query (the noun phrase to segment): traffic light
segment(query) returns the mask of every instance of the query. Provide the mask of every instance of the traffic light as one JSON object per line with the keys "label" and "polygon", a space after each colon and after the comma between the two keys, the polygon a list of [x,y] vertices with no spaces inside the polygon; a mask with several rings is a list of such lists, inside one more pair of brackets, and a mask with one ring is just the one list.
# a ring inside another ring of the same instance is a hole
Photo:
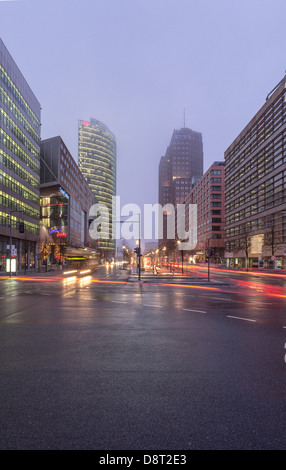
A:
{"label": "traffic light", "polygon": [[19,222],[19,233],[24,233],[24,222]]}
{"label": "traffic light", "polygon": [[140,248],[138,247],[137,246],[134,250],[134,251],[137,255],[139,258],[140,252]]}

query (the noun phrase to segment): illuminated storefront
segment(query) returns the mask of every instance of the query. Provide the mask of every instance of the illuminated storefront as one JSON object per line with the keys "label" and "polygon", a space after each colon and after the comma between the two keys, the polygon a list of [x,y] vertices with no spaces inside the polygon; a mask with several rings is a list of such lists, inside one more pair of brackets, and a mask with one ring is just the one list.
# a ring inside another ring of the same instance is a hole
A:
{"label": "illuminated storefront", "polygon": [[[4,44],[0,38],[0,187],[0,272],[10,271],[10,255],[12,255],[11,271],[14,271],[15,264],[17,270],[35,269],[37,257],[37,243],[39,235],[40,195],[40,104],[12,58]],[[10,250],[10,233],[12,241]]]}
{"label": "illuminated storefront", "polygon": [[79,167],[87,182],[98,202],[105,205],[108,209],[110,217],[108,222],[109,232],[107,233],[102,232],[102,238],[99,242],[99,246],[102,253],[105,257],[113,256],[115,252],[115,241],[112,237],[112,224],[111,215],[113,210],[112,203],[112,196],[116,196],[116,141],[115,137],[103,123],[92,118],[90,121],[79,120],[78,133]]}
{"label": "illuminated storefront", "polygon": [[67,248],[81,248],[86,247],[95,249],[97,242],[93,240],[89,237],[89,213],[90,207],[96,202],[93,194],[79,168],[60,136],[42,140],[41,145],[41,160],[40,191],[41,197],[40,204],[41,208],[40,221],[40,259],[41,263],[56,264],[62,264]]}

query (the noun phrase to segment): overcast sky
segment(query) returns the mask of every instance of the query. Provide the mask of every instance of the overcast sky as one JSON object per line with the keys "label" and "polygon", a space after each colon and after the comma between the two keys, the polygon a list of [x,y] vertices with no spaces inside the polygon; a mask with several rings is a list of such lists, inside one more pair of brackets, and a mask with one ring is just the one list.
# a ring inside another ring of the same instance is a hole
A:
{"label": "overcast sky", "polygon": [[283,77],[286,69],[286,0],[29,0],[7,1],[0,0],[0,36],[42,105],[42,139],[60,135],[77,162],[77,120],[94,118],[104,122],[117,137],[117,194],[121,196],[121,203],[158,203],[158,165],[168,146],[174,129],[183,128],[185,111],[186,126],[203,134],[205,172],[214,161],[224,160],[224,152],[265,101],[266,96]]}

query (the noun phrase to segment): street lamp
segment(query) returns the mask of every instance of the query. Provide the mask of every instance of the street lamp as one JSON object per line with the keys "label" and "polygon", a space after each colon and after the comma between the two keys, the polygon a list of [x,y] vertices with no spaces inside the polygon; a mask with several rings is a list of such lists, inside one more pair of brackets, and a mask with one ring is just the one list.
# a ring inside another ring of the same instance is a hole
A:
{"label": "street lamp", "polygon": [[10,246],[9,244],[10,252],[10,277],[12,277],[12,225],[11,214],[17,212],[24,212],[24,210],[10,210],[9,215],[9,230],[10,228],[9,240]]}
{"label": "street lamp", "polygon": [[[282,210],[281,213],[282,217],[286,216],[286,210]],[[285,256],[286,255],[286,251],[284,251]],[[285,264],[285,270],[286,268],[286,262]],[[281,259],[283,260],[283,258]],[[283,261],[281,262],[283,263]],[[283,264],[282,265],[283,268]]]}
{"label": "street lamp", "polygon": [[166,246],[164,246],[162,250],[163,250],[163,267],[167,266],[166,265]]}
{"label": "street lamp", "polygon": [[[138,279],[140,282],[141,278],[141,215],[142,214],[138,213],[138,221],[132,221],[132,223],[138,223],[139,225],[139,239],[136,243],[138,246],[139,247],[134,250],[139,258],[138,269]],[[123,220],[118,220],[120,221],[114,221],[117,223],[124,223],[127,221]]]}
{"label": "street lamp", "polygon": [[178,250],[181,251],[181,255],[182,267],[182,275],[183,273],[183,251],[181,248],[180,250],[181,242],[179,239],[177,242],[178,246]]}

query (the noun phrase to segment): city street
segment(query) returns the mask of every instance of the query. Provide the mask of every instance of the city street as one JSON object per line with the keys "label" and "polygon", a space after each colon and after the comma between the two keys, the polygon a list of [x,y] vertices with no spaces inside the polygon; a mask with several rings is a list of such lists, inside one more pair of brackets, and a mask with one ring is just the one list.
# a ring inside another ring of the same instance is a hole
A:
{"label": "city street", "polygon": [[127,271],[102,266],[90,277],[65,279],[61,272],[13,279],[0,278],[0,339],[1,407],[0,449],[84,449],[129,450],[286,449],[285,401],[286,371],[286,283],[285,274],[279,277],[228,273],[213,273],[210,282],[203,275],[189,280],[178,277],[176,283],[168,277],[150,277],[143,273],[141,282],[128,278]]}

